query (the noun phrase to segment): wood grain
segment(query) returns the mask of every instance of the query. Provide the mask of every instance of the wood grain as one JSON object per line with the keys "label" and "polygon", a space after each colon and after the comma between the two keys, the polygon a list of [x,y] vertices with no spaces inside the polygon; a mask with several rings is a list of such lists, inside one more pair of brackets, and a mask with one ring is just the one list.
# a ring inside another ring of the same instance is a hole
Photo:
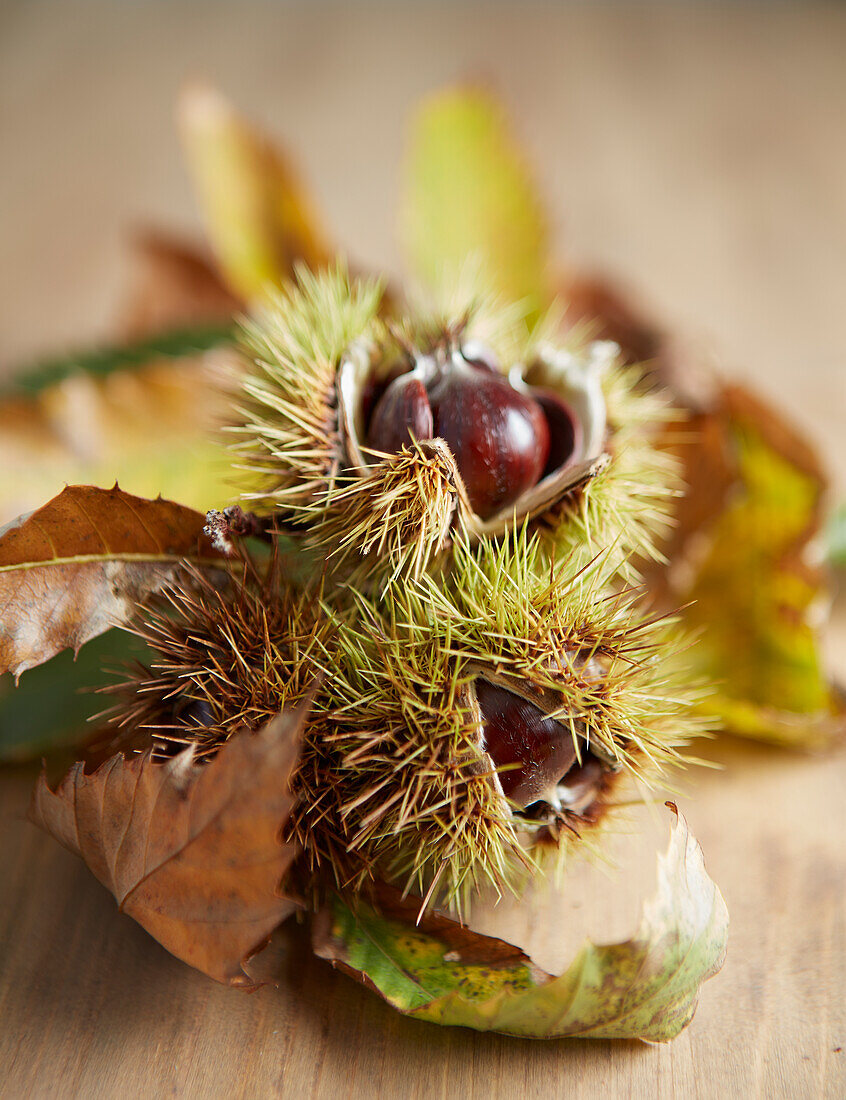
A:
{"label": "wood grain", "polygon": [[[63,5],[60,18],[50,6],[7,2],[0,10],[0,98],[0,148],[13,151],[0,174],[0,248],[8,278],[0,302],[0,355],[4,362],[106,331],[119,296],[122,232],[140,216],[187,228],[197,223],[169,121],[174,90],[185,73],[206,72],[297,149],[344,246],[361,262],[398,270],[392,220],[403,116],[421,92],[464,74],[493,74],[539,167],[563,252],[635,282],[659,313],[708,342],[725,362],[788,406],[815,432],[843,490],[846,453],[842,292],[846,284],[845,11],[813,7],[560,9],[294,8],[284,5]],[[535,1043],[436,1027],[402,1018],[309,953],[303,931],[292,926],[279,938],[280,986],[248,996],[215,985],[170,957],[126,916],[77,860],[22,819],[35,774],[22,768],[0,775],[0,1094],[4,1097],[463,1096],[843,1097],[846,1090],[846,753],[814,759],[722,742],[709,751],[725,768],[693,774],[679,799],[727,901],[733,924],[724,972],[707,984],[691,1028],[669,1046],[593,1041]],[[660,819],[630,863],[631,837],[616,838],[628,872],[610,880],[598,869],[582,868],[563,894],[521,900],[480,921],[536,952],[542,966],[560,965],[584,931],[626,936],[637,920],[637,900],[654,883],[654,843],[664,844],[667,826]],[[832,661],[846,672],[846,617],[839,617],[829,639]]]}
{"label": "wood grain", "polygon": [[[22,772],[2,779],[4,840],[0,852],[2,962],[0,966],[0,1063],[8,1067],[1,1090],[10,1096],[124,1096],[141,1094],[191,1096],[543,1096],[842,1096],[846,1082],[846,1003],[846,872],[843,857],[845,758],[811,759],[724,744],[716,754],[728,770],[698,779],[696,794],[682,800],[729,907],[732,922],[728,958],[722,973],[705,986],[697,1015],[687,1032],[666,1047],[596,1041],[530,1042],[437,1027],[401,1018],[373,995],[311,956],[304,932],[292,926],[280,938],[281,986],[248,996],[216,986],[169,956],[127,917],[119,915],[111,899],[78,861],[20,819],[32,779]],[[636,923],[635,890],[594,870],[584,890],[507,908],[483,926],[521,940],[546,967],[560,963],[588,909],[591,927],[622,935]],[[649,889],[655,876],[646,859],[640,890]]]}

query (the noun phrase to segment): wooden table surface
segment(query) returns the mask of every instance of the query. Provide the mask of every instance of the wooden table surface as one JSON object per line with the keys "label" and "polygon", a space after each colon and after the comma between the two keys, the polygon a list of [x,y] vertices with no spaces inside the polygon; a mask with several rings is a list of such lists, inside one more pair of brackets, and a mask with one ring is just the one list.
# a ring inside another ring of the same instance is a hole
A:
{"label": "wooden table surface", "polygon": [[[841,496],[846,485],[844,290],[846,283],[845,9],[802,7],[469,8],[403,4],[381,9],[236,5],[0,4],[0,256],[0,363],[105,334],[120,298],[125,230],[143,220],[192,229],[198,224],[171,127],[171,103],[182,76],[208,75],[295,148],[342,245],[362,263],[398,270],[393,219],[404,117],[418,95],[451,79],[480,75],[498,85],[539,171],[562,257],[604,269],[636,284],[646,302],[737,372],[791,408],[829,458]],[[127,918],[78,861],[23,820],[33,772],[15,768],[0,776],[0,1091],[2,1097],[527,1096],[846,1097],[846,753],[816,759],[723,741],[708,750],[724,769],[691,775],[681,802],[728,904],[733,924],[723,973],[706,985],[692,1026],[672,1044],[519,1041],[408,1021],[309,954],[304,932],[294,927],[279,937],[281,985],[248,996],[221,988],[172,959]],[[637,925],[637,901],[654,883],[654,841],[619,836],[622,872],[615,878],[584,867],[563,893],[510,905],[486,923],[535,950],[541,964],[559,965],[586,928],[598,935],[626,935]],[[832,664],[846,674],[846,620],[841,612],[828,635]]]}

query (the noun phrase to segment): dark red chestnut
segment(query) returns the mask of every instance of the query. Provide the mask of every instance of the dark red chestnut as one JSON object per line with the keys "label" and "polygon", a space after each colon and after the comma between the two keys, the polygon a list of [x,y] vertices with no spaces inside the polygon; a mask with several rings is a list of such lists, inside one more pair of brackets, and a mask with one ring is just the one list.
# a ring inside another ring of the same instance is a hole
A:
{"label": "dark red chestnut", "polygon": [[427,387],[434,423],[434,433],[449,444],[465,484],[472,507],[479,516],[486,517],[514,502],[538,481],[546,464],[549,445],[549,432],[543,412],[532,397],[517,390],[501,375],[469,362],[456,353]]}
{"label": "dark red chestnut", "polygon": [[479,677],[474,684],[484,723],[484,747],[497,767],[504,794],[521,809],[541,800],[556,804],[555,788],[577,762],[573,736],[569,726],[548,717],[536,706],[510,691]]}
{"label": "dark red chestnut", "polygon": [[391,382],[376,404],[370,419],[368,441],[371,448],[388,453],[397,453],[414,438],[418,440],[433,438],[433,415],[423,382],[416,372],[403,374]]}
{"label": "dark red chestnut", "polygon": [[389,376],[369,418],[367,441],[372,449],[395,454],[413,437],[420,440],[438,436],[448,443],[462,477],[473,510],[484,519],[511,505],[545,476],[566,465],[582,448],[582,427],[570,406],[551,390],[518,390],[500,371],[494,359],[480,346],[469,344],[440,357],[420,359],[412,370],[393,378]]}

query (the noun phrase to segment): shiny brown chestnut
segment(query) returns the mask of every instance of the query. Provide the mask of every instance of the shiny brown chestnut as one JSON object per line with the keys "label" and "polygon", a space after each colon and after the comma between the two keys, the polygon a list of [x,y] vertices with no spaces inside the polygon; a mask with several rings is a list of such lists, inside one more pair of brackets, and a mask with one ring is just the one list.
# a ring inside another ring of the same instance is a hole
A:
{"label": "shiny brown chestnut", "polygon": [[377,403],[370,418],[368,439],[371,446],[387,453],[396,453],[412,439],[422,440],[433,438],[433,413],[423,381],[417,373],[411,372],[402,375],[391,382]]}
{"label": "shiny brown chestnut", "polygon": [[601,763],[584,751],[582,763],[578,761],[571,727],[545,715],[540,708],[505,688],[480,677],[475,682],[475,691],[483,722],[483,747],[494,762],[504,795],[518,808],[524,809],[543,801],[557,809],[582,809],[591,800],[602,773]]}
{"label": "shiny brown chestnut", "polygon": [[[475,346],[466,356],[458,349],[439,359],[420,359],[410,372],[392,381],[378,400],[368,423],[368,445],[377,450],[394,452],[413,435],[417,439],[437,437],[447,441],[463,480],[472,509],[481,517],[487,517],[508,506],[537,483],[549,465],[550,421],[542,406],[529,391],[517,390]],[[572,437],[576,429],[570,428],[564,439]],[[555,454],[563,454],[557,440]],[[563,402],[552,405],[554,413]],[[571,415],[568,425],[576,423]]]}

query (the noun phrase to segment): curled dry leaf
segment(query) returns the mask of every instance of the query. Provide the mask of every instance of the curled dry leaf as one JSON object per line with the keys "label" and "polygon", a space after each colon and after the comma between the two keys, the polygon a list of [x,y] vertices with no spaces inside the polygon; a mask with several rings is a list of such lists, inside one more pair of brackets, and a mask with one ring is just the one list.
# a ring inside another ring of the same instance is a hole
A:
{"label": "curled dry leaf", "polygon": [[315,921],[314,948],[317,954],[368,985],[404,1014],[433,1022],[536,1038],[571,1037],[637,1038],[655,1041],[671,1040],[688,1024],[694,1013],[701,983],[719,971],[724,958],[729,915],[720,892],[706,872],[701,849],[672,803],[667,803],[677,815],[667,853],[658,858],[658,892],[644,907],[642,925],[633,940],[602,946],[587,941],[568,968],[559,976],[548,975],[520,950],[498,939],[482,936],[439,914],[426,915],[416,924],[419,904],[382,892],[378,910],[360,900],[353,908],[336,895]]}
{"label": "curled dry leaf", "polygon": [[277,716],[256,734],[245,731],[232,737],[208,765],[196,764],[191,748],[162,764],[151,759],[150,752],[127,758],[118,753],[89,776],[80,762],[72,767],[54,794],[42,774],[35,789],[30,813],[31,819],[82,858],[101,883],[113,893],[122,911],[131,916],[172,954],[222,983],[247,988],[257,987],[243,966],[298,904],[278,889],[298,849],[281,843],[280,832],[294,804],[288,783],[296,763],[306,707]]}
{"label": "curled dry leaf", "polygon": [[0,531],[0,606],[4,608],[0,634],[0,674],[10,671],[16,678],[25,670],[41,664],[68,646],[77,651],[85,642],[131,618],[137,606],[172,578],[183,559],[212,563],[220,558],[202,534],[204,516],[165,499],[146,500],[121,491],[116,484],[111,490],[71,485],[38,511],[12,522]]}

